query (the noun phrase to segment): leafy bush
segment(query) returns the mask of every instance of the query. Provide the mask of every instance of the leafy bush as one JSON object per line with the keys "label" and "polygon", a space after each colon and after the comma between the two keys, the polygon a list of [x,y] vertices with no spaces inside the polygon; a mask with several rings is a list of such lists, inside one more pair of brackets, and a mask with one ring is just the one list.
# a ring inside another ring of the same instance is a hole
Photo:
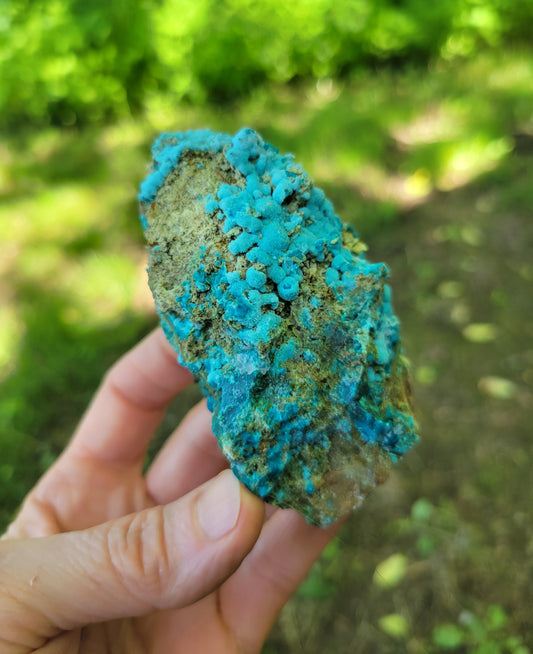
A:
{"label": "leafy bush", "polygon": [[0,61],[0,113],[6,122],[47,121],[63,124],[71,124],[77,121],[100,121],[108,116],[123,113],[127,108],[139,106],[143,93],[137,83],[150,59],[148,1],[131,3],[126,0],[93,0],[89,3],[78,0],[14,0],[2,3],[0,19],[0,51],[4,54]]}
{"label": "leafy bush", "polygon": [[184,98],[197,102],[208,99],[225,100],[241,95],[265,80],[285,81],[304,76],[322,77],[347,75],[362,65],[379,62],[427,61],[472,56],[480,46],[499,46],[507,37],[526,42],[529,37],[526,27],[533,18],[533,6],[526,0],[441,0],[434,4],[419,0],[299,0],[284,4],[276,0],[143,0],[133,3],[123,0],[3,0],[0,18],[0,116],[6,124],[49,122],[68,125],[77,122],[99,122],[138,110],[152,94],[169,93],[177,100]]}

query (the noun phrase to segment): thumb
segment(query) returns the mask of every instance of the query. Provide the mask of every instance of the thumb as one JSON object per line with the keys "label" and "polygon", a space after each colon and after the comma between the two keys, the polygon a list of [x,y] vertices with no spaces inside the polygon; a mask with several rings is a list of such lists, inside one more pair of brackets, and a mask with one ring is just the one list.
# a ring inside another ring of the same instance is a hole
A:
{"label": "thumb", "polygon": [[236,569],[256,541],[263,523],[263,503],[243,487],[227,469],[210,481],[182,498],[166,506],[158,506],[85,530],[32,539],[0,541],[0,616],[9,616],[9,625],[0,624],[1,631],[9,627],[13,637],[30,632],[49,638],[62,630],[70,630],[90,623],[146,614],[153,611],[189,605],[212,591]]}

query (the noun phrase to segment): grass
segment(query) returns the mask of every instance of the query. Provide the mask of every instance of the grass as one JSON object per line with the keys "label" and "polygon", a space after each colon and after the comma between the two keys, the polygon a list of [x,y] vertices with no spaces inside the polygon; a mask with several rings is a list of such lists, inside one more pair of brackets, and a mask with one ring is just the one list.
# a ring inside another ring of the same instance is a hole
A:
{"label": "grass", "polygon": [[[145,259],[135,199],[152,137],[161,130],[208,126],[233,132],[245,123],[257,128],[269,140],[294,153],[333,200],[340,216],[353,222],[370,245],[369,258],[390,264],[396,309],[402,320],[405,346],[412,361],[415,392],[424,440],[397,468],[389,482],[372,495],[329,548],[282,615],[265,649],[266,653],[466,652],[523,654],[533,648],[531,543],[533,534],[529,497],[531,416],[533,376],[531,281],[533,143],[532,95],[533,57],[528,51],[483,56],[470,63],[436,70],[374,71],[347,83],[326,79],[316,84],[266,88],[233,107],[171,107],[163,97],[154,97],[146,117],[98,129],[30,132],[5,136],[0,147],[0,424],[0,527],[7,523],[26,493],[64,445],[107,366],[156,323],[145,279]],[[158,443],[197,395],[193,392],[173,404],[159,437]]]}

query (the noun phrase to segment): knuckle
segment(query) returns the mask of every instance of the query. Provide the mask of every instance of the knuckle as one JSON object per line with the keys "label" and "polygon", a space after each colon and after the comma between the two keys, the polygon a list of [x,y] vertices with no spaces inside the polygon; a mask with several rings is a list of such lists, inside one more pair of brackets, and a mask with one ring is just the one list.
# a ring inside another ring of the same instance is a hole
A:
{"label": "knuckle", "polygon": [[17,517],[8,527],[4,535],[0,537],[2,539],[19,538],[29,538],[47,536],[58,533],[64,530],[59,520],[56,508],[50,500],[46,496],[39,497],[35,488],[26,498]]}
{"label": "knuckle", "polygon": [[150,609],[161,609],[167,594],[174,582],[173,570],[169,558],[168,544],[163,506],[156,507],[143,511],[116,525],[112,525],[107,535],[107,546],[110,565],[127,591],[149,605]]}

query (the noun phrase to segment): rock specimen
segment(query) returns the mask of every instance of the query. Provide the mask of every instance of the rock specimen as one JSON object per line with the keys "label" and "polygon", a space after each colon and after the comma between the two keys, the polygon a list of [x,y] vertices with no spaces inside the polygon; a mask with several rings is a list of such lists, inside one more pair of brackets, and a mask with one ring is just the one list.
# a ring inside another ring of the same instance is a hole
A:
{"label": "rock specimen", "polygon": [[276,506],[296,508],[312,524],[326,526],[357,506],[371,489],[386,478],[390,465],[405,453],[416,440],[406,368],[399,341],[399,323],[392,310],[386,265],[369,263],[364,257],[365,246],[351,227],[341,223],[331,203],[290,155],[283,155],[251,129],[242,129],[234,137],[205,130],[161,135],[153,145],[153,166],[140,191],[141,218],[149,246],[149,281],[165,333],[179,355],[179,361],[194,373],[213,413],[212,429],[236,476],[253,492]]}

